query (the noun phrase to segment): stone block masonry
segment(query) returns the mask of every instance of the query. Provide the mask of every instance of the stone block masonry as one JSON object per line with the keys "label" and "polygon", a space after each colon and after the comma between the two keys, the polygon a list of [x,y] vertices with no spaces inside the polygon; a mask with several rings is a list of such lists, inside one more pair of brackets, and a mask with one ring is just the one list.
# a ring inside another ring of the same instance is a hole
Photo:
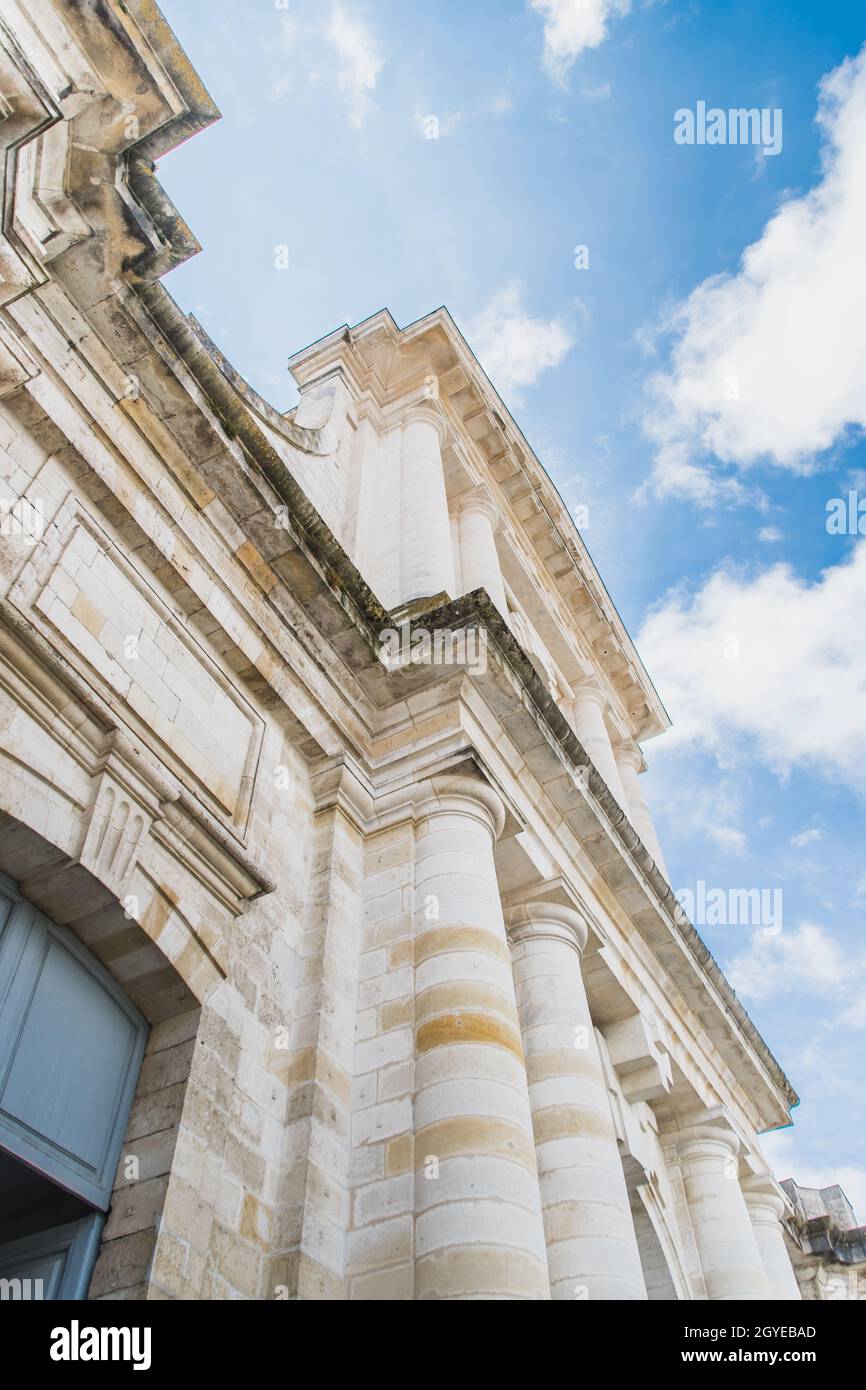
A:
{"label": "stone block masonry", "polygon": [[[197,246],[153,174],[158,158],[218,115],[156,7],[139,0],[82,6],[43,0],[38,40],[24,0],[3,0],[0,51],[5,102],[0,312],[0,469],[5,503],[42,518],[40,535],[0,527],[0,872],[135,1008],[149,1031],[88,1276],[91,1300],[513,1300],[812,1297],[834,1284],[833,1259],[762,1160],[758,1135],[788,1123],[797,1095],[673,897],[641,779],[644,744],[669,724],[656,692],[550,479],[444,308],[401,330],[387,311],[328,335],[290,359],[301,404],[284,416],[259,397],[169,296],[161,277]],[[409,622],[442,637],[425,660],[387,665],[381,635]],[[484,662],[435,660],[446,634],[483,640]],[[46,1114],[69,1107],[42,1076]]]}

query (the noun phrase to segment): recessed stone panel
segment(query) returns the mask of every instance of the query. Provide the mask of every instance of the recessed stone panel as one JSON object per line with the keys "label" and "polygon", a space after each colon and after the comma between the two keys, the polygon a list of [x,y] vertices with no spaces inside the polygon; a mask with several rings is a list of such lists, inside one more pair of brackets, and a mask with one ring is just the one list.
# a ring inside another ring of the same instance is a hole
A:
{"label": "recessed stone panel", "polygon": [[11,596],[16,605],[26,609],[54,644],[64,647],[85,676],[94,677],[125,705],[124,716],[181,774],[189,773],[216,810],[242,828],[246,822],[252,780],[262,733],[261,720],[149,583],[121,553],[104,530],[75,504],[67,502],[54,522],[59,532],[49,564],[27,565]]}

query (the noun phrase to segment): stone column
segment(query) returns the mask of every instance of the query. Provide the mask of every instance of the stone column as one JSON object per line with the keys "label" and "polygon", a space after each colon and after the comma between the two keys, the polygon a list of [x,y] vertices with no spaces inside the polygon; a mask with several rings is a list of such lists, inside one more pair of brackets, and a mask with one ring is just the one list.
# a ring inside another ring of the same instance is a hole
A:
{"label": "stone column", "polygon": [[504,824],[504,808],[493,788],[471,776],[433,778],[431,794],[417,808],[415,860],[415,1025],[416,1299],[548,1299],[549,1284],[530,1109],[511,965],[493,857],[493,845]]}
{"label": "stone column", "polygon": [[762,1300],[770,1297],[768,1280],[737,1172],[738,1138],[723,1121],[711,1118],[682,1132],[677,1143],[689,1213],[703,1272],[708,1300]]}
{"label": "stone column", "polygon": [[408,412],[403,425],[401,504],[401,569],[400,598],[402,604],[444,593],[454,598],[455,585],[451,531],[441,452],[445,437],[445,422],[433,406],[419,405]]}
{"label": "stone column", "polygon": [[552,1297],[561,1300],[588,1297],[593,1300],[645,1300],[646,1294],[637,1240],[599,1052],[581,973],[581,957],[587,935],[586,925],[577,911],[553,903],[529,902],[510,911],[507,915],[536,1144]]}
{"label": "stone column", "polygon": [[788,1301],[801,1300],[802,1296],[786,1246],[781,1219],[785,1210],[785,1202],[770,1174],[750,1176],[743,1183],[744,1198],[755,1233],[769,1284],[771,1299]]}
{"label": "stone column", "polygon": [[485,490],[478,490],[460,504],[460,548],[464,593],[483,587],[504,618],[509,618],[504,584],[495,539],[495,531],[500,517],[494,499]]}
{"label": "stone column", "polygon": [[648,806],[644,797],[639,775],[643,762],[640,750],[635,744],[621,743],[615,748],[615,759],[626,799],[624,807],[634,828],[668,882],[670,878]]}
{"label": "stone column", "polygon": [[604,718],[605,696],[601,687],[591,682],[586,682],[578,687],[573,706],[573,713],[575,730],[580,741],[610,790],[624,810],[628,813],[625,795]]}

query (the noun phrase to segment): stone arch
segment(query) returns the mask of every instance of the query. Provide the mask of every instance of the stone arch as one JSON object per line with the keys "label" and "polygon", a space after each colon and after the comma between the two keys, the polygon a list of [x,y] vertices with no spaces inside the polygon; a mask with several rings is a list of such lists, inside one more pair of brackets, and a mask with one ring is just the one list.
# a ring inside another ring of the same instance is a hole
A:
{"label": "stone arch", "polygon": [[[12,883],[22,898],[77,940],[116,982],[150,1026],[133,1093],[105,1222],[89,1255],[92,1268],[88,1297],[147,1297],[148,1274],[177,1138],[200,1014],[200,1002],[147,930],[125,913],[122,903],[93,873],[21,821],[5,813],[0,816],[0,870]],[[51,1206],[67,1220],[79,1220],[87,1210],[78,1200],[68,1198]],[[33,1172],[30,1181],[36,1200],[49,1201],[46,1176]],[[41,1197],[35,1187],[40,1179],[45,1189]]]}
{"label": "stone arch", "polygon": [[154,938],[130,915],[114,892],[79,861],[74,860],[22,821],[3,813],[0,817],[0,871],[15,883],[20,894],[58,925],[68,927],[122,987],[131,1001],[151,1024],[197,1009],[199,1002]]}

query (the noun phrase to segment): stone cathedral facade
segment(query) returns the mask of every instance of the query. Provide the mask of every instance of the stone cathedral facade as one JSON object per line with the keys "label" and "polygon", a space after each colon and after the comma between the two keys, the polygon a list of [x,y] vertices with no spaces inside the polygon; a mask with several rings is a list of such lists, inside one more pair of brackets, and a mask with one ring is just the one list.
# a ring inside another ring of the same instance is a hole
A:
{"label": "stone cathedral facade", "polygon": [[290,360],[301,404],[283,416],[257,396],[171,298],[160,277],[198,247],[154,175],[154,160],[218,115],[152,0],[0,0],[0,137],[5,151],[0,296],[0,1278],[40,1280],[43,1297],[230,1299],[748,1299],[857,1296],[863,1231],[817,1242],[816,1196],[779,1186],[760,1153],[758,1135],[788,1124],[796,1094],[674,897],[641,784],[642,744],[667,728],[664,708],[553,485],[444,309],[400,329],[387,312],[329,335]]}

